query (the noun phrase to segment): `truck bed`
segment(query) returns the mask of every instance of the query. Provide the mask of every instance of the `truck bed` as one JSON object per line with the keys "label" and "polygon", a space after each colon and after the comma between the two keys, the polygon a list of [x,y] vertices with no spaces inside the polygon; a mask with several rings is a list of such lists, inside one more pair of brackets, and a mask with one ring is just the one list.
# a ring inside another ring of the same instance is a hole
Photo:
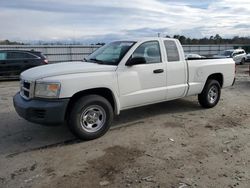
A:
{"label": "truck bed", "polygon": [[219,59],[211,58],[207,58],[205,59],[187,60],[188,70],[188,78],[189,88],[187,93],[188,97],[190,95],[196,94],[198,90],[199,91],[201,92],[206,82],[207,77],[212,74],[222,74],[223,76],[223,83],[222,88],[226,87],[231,86],[234,80],[235,74],[235,63],[232,58]]}

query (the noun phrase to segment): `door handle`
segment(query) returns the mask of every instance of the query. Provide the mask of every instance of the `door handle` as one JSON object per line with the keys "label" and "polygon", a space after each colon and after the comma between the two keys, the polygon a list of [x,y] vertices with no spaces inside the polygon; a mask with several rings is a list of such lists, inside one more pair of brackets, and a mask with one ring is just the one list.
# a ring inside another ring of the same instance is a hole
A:
{"label": "door handle", "polygon": [[165,71],[162,69],[157,69],[152,72],[156,74],[162,73]]}

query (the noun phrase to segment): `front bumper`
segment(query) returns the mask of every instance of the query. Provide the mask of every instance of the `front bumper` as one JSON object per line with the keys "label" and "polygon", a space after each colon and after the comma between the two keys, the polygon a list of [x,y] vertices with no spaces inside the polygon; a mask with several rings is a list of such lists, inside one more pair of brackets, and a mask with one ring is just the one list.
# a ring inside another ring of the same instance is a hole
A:
{"label": "front bumper", "polygon": [[20,116],[29,121],[35,123],[47,125],[60,124],[64,123],[66,110],[70,99],[45,100],[39,99],[26,100],[18,93],[14,96],[13,100],[14,106],[16,111],[19,115]]}

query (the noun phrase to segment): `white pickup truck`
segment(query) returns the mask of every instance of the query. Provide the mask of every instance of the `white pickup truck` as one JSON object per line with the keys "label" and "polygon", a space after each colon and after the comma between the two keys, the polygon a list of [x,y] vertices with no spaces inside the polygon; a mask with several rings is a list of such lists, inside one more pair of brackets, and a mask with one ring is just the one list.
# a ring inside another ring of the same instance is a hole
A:
{"label": "white pickup truck", "polygon": [[41,66],[27,70],[21,74],[21,89],[14,97],[14,105],[16,110],[19,115],[29,121],[41,124],[61,124],[66,122],[74,134],[82,139],[87,140],[94,139],[99,137],[106,133],[110,126],[114,115],[118,115],[123,110],[155,103],[181,98],[192,95],[198,95],[198,100],[202,107],[209,108],[214,107],[220,99],[221,89],[232,85],[235,77],[235,62],[231,59],[207,59],[186,61],[182,47],[178,40],[166,38],[144,38],[146,39],[116,41],[101,47],[82,61],[78,62],[70,62],[55,64]]}

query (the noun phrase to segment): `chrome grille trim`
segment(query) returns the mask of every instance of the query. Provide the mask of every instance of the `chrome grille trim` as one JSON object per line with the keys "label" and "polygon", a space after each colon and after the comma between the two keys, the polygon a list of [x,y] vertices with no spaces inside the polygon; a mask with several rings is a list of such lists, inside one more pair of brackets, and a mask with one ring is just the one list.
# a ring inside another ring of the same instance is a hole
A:
{"label": "chrome grille trim", "polygon": [[[20,94],[24,99],[28,100],[34,97],[34,92],[35,82],[29,81],[22,79],[20,82]],[[25,86],[29,86],[30,87],[25,87]]]}

